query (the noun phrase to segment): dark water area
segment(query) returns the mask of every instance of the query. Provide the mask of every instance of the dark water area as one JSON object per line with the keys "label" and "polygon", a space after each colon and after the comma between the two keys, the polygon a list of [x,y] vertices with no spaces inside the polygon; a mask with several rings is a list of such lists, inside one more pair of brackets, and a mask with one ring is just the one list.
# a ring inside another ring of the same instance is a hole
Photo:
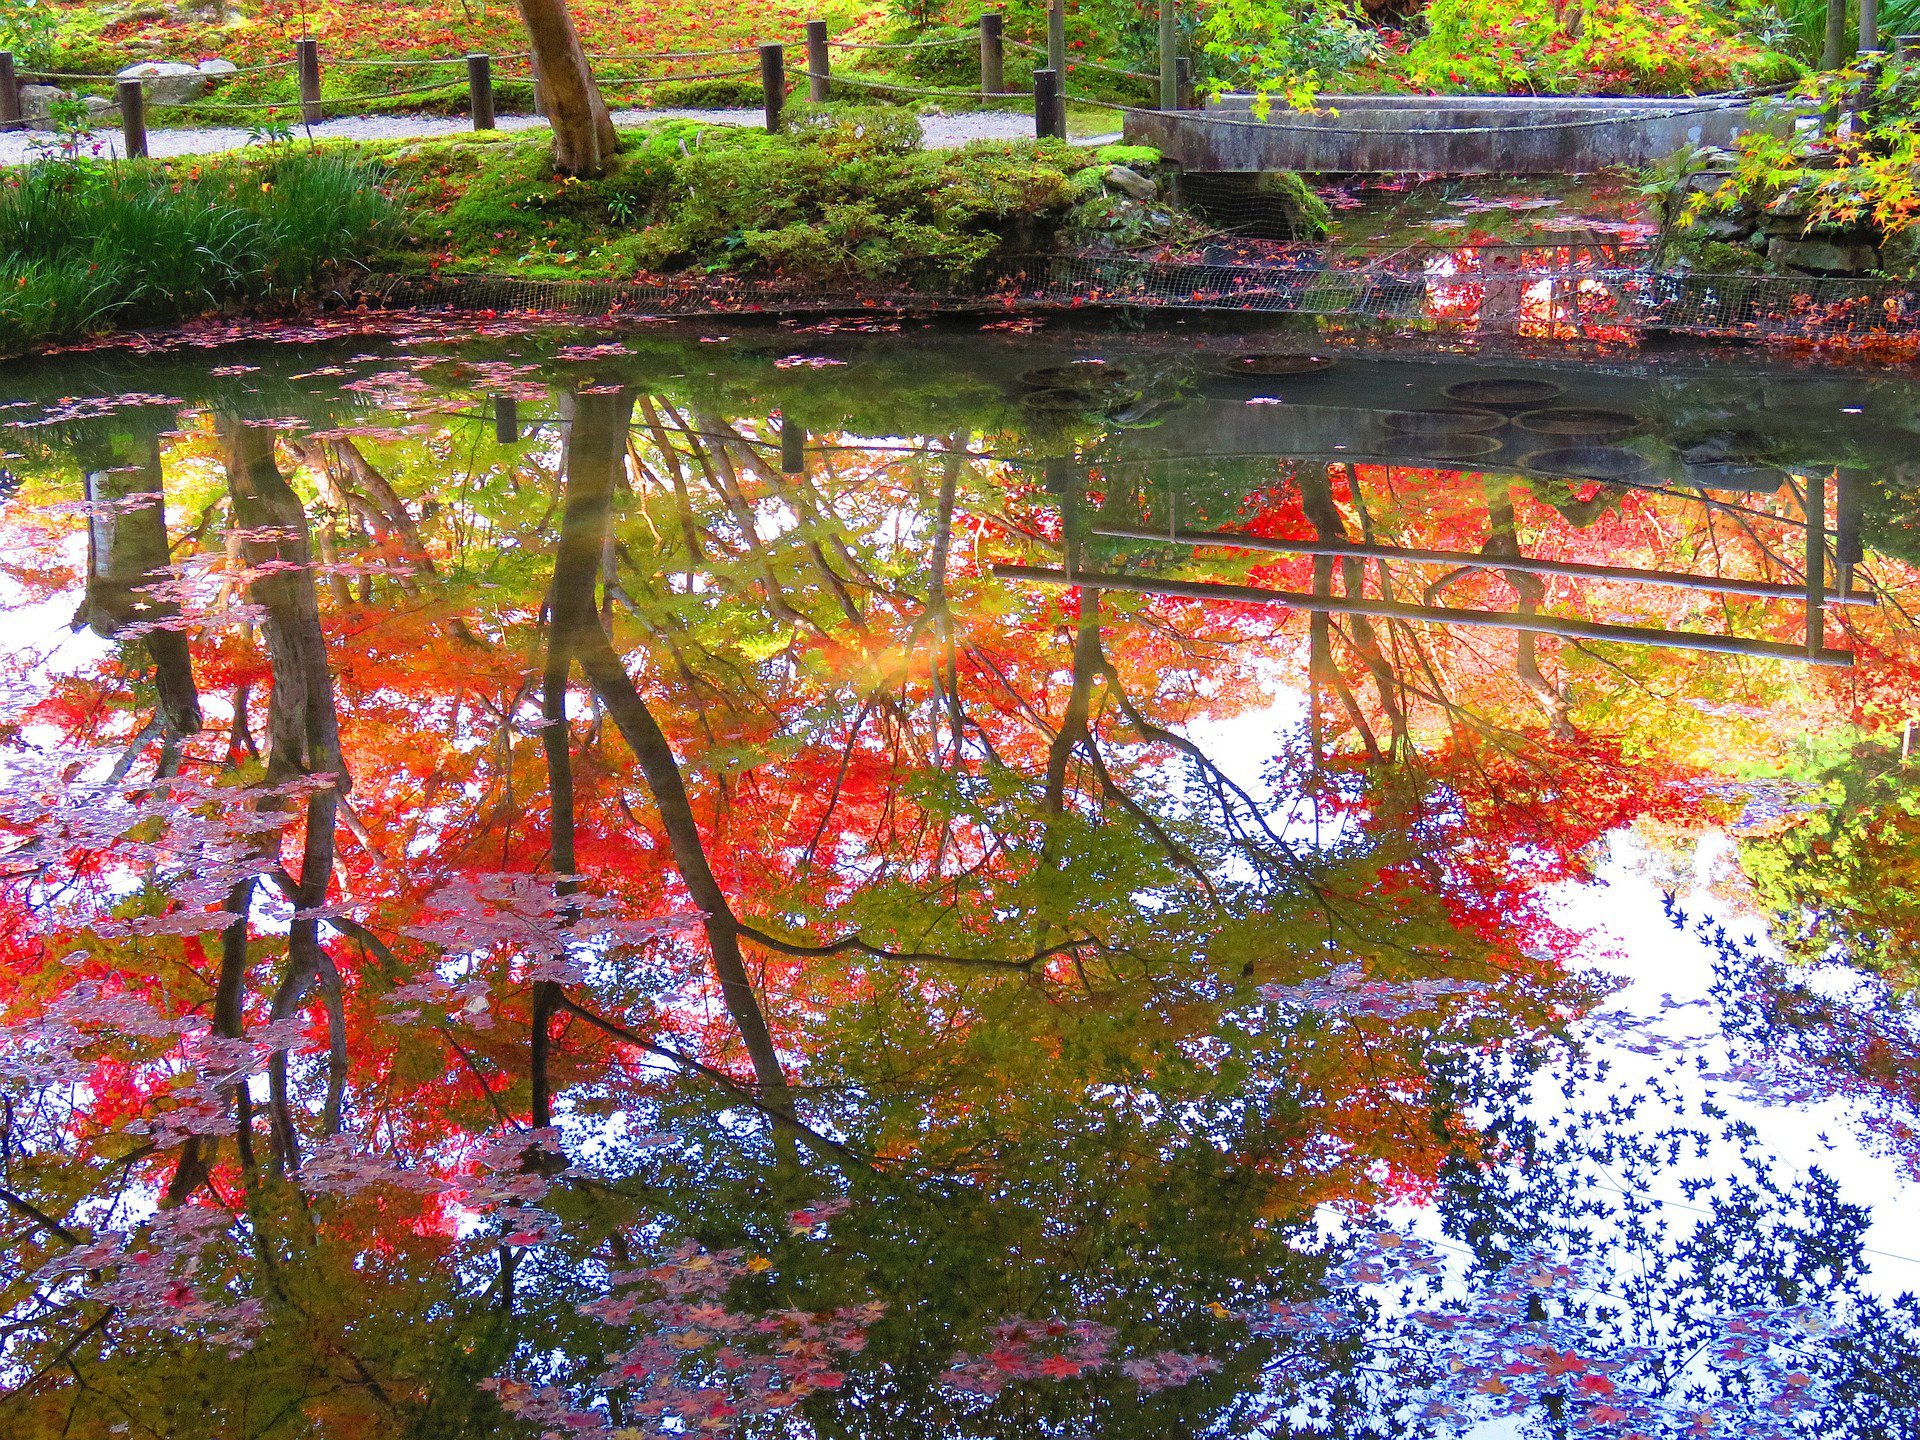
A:
{"label": "dark water area", "polygon": [[70,353],[0,376],[0,1434],[9,1437],[1449,1437],[1920,1437],[1920,636],[1920,378],[1739,354],[1492,356],[1223,334],[869,321],[567,330],[444,315]]}

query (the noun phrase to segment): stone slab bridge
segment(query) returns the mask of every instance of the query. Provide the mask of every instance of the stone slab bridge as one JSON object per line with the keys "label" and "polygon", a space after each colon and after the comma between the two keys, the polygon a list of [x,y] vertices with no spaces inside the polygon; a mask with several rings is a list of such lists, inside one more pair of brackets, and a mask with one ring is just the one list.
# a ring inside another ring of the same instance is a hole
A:
{"label": "stone slab bridge", "polygon": [[1787,103],[1745,97],[1599,97],[1323,95],[1316,111],[1291,111],[1278,104],[1258,119],[1251,95],[1224,95],[1199,109],[1128,110],[1123,126],[1126,141],[1153,146],[1188,173],[1245,173],[1286,170],[1306,173],[1565,174],[1649,165],[1685,147],[1726,147],[1740,132],[1758,129],[1788,132],[1800,117]]}

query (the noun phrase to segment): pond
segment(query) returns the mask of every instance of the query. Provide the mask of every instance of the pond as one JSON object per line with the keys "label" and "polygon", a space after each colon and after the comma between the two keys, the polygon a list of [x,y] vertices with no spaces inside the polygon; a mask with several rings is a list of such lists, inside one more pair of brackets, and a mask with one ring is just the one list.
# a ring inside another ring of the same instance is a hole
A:
{"label": "pond", "polygon": [[197,333],[0,372],[0,708],[0,1329],[8,1436],[1848,1436],[1920,1436],[1920,788],[1920,382],[1729,352],[1472,356],[1405,339],[1324,349],[1284,332],[850,320],[543,329],[493,316],[435,316]]}

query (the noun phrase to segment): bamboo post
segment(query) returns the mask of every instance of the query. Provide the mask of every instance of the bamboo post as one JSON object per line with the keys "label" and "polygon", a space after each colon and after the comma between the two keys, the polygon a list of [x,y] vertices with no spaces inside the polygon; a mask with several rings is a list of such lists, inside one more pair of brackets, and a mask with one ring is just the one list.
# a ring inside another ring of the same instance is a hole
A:
{"label": "bamboo post", "polygon": [[488,131],[496,128],[495,109],[489,54],[471,52],[466,58],[470,96],[470,107],[472,126],[475,131]]}
{"label": "bamboo post", "polygon": [[296,40],[296,59],[302,124],[309,125],[320,123],[325,117],[321,104],[320,56],[317,39],[309,36]]}
{"label": "bamboo post", "polygon": [[810,19],[805,25],[809,97],[810,102],[817,104],[828,102],[830,87],[830,52],[827,21]]}
{"label": "bamboo post", "polygon": [[1053,70],[1060,85],[1064,86],[1064,77],[1066,73],[1066,56],[1064,0],[1050,0],[1048,12],[1047,53],[1047,68]]}
{"label": "bamboo post", "polygon": [[1162,112],[1180,109],[1175,0],[1159,0],[1159,105]]}
{"label": "bamboo post", "polygon": [[115,87],[120,115],[125,154],[128,159],[143,159],[148,157],[148,144],[144,105],[144,87],[139,79],[120,79]]}
{"label": "bamboo post", "polygon": [[1040,68],[1033,73],[1033,108],[1036,138],[1063,138],[1063,128],[1060,124],[1060,101],[1058,72],[1050,68]]}
{"label": "bamboo post", "polygon": [[0,131],[8,131],[22,128],[22,120],[19,87],[13,51],[0,51]]}
{"label": "bamboo post", "polygon": [[760,64],[763,91],[765,127],[769,133],[778,132],[781,128],[786,89],[784,46],[778,43],[770,43],[759,46]]}
{"label": "bamboo post", "polygon": [[1004,72],[1004,42],[1003,15],[998,11],[984,13],[979,17],[981,90],[985,94],[1005,93]]}

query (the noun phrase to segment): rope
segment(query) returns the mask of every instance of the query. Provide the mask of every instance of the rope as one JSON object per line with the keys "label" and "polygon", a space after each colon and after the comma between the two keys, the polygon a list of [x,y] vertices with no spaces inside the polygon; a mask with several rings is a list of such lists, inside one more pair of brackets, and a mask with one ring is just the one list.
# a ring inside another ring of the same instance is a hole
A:
{"label": "rope", "polygon": [[850,85],[865,89],[945,99],[1005,100],[1019,97],[1015,95],[951,90],[937,90],[904,86],[853,78],[836,72],[830,76],[831,83],[838,85]]}
{"label": "rope", "polygon": [[180,109],[227,113],[269,111],[280,109],[297,109],[300,102],[290,99],[286,100],[266,100],[251,102],[224,102],[220,103],[200,101],[170,102],[145,102],[148,110]]}
{"label": "rope", "polygon": [[758,54],[758,45],[734,48],[681,52],[666,52],[655,54],[619,54],[587,55],[589,60],[623,63],[643,63],[651,61],[708,58],[754,54]]}
{"label": "rope", "polygon": [[973,31],[978,27],[970,27],[968,33],[953,38],[914,42],[891,43],[842,41],[834,40],[827,41],[829,47],[846,50],[905,51],[939,48],[947,48],[958,45],[971,45],[977,42]]}
{"label": "rope", "polygon": [[1682,110],[1636,113],[1568,121],[1527,121],[1525,125],[1453,126],[1439,128],[1346,126],[1338,124],[1288,125],[1252,120],[1230,119],[1200,111],[1167,112],[1080,96],[1068,97],[1079,103],[1141,115],[1176,115],[1185,120],[1211,125],[1327,136],[1338,135],[1401,137],[1489,134],[1513,134],[1519,129],[1560,131],[1641,123],[1651,120],[1683,118],[1730,108],[1727,104],[1708,104]]}
{"label": "rope", "polygon": [[318,103],[322,109],[352,109],[385,100],[410,98],[432,94],[440,95],[450,91],[461,92],[465,88],[463,82],[452,81],[444,83],[405,90],[382,92],[370,95],[324,98]]}
{"label": "rope", "polygon": [[[1070,72],[1076,69],[1091,69],[1129,78],[1157,83],[1160,77],[1156,74],[1133,71],[1088,60],[1081,60],[1068,57],[1067,67]],[[1006,45],[1036,54],[1046,54],[1045,47],[1033,45],[1025,42],[1009,38],[1004,41]]]}
{"label": "rope", "polygon": [[[330,59],[325,62],[328,66],[355,67],[397,67],[408,66],[415,67],[457,65],[465,64],[465,56],[453,57],[376,59]],[[514,57],[500,56],[492,58],[503,59]]]}
{"label": "rope", "polygon": [[756,76],[760,73],[755,66],[733,70],[686,75],[615,77],[597,78],[597,83],[603,86],[622,85],[646,86]]}

